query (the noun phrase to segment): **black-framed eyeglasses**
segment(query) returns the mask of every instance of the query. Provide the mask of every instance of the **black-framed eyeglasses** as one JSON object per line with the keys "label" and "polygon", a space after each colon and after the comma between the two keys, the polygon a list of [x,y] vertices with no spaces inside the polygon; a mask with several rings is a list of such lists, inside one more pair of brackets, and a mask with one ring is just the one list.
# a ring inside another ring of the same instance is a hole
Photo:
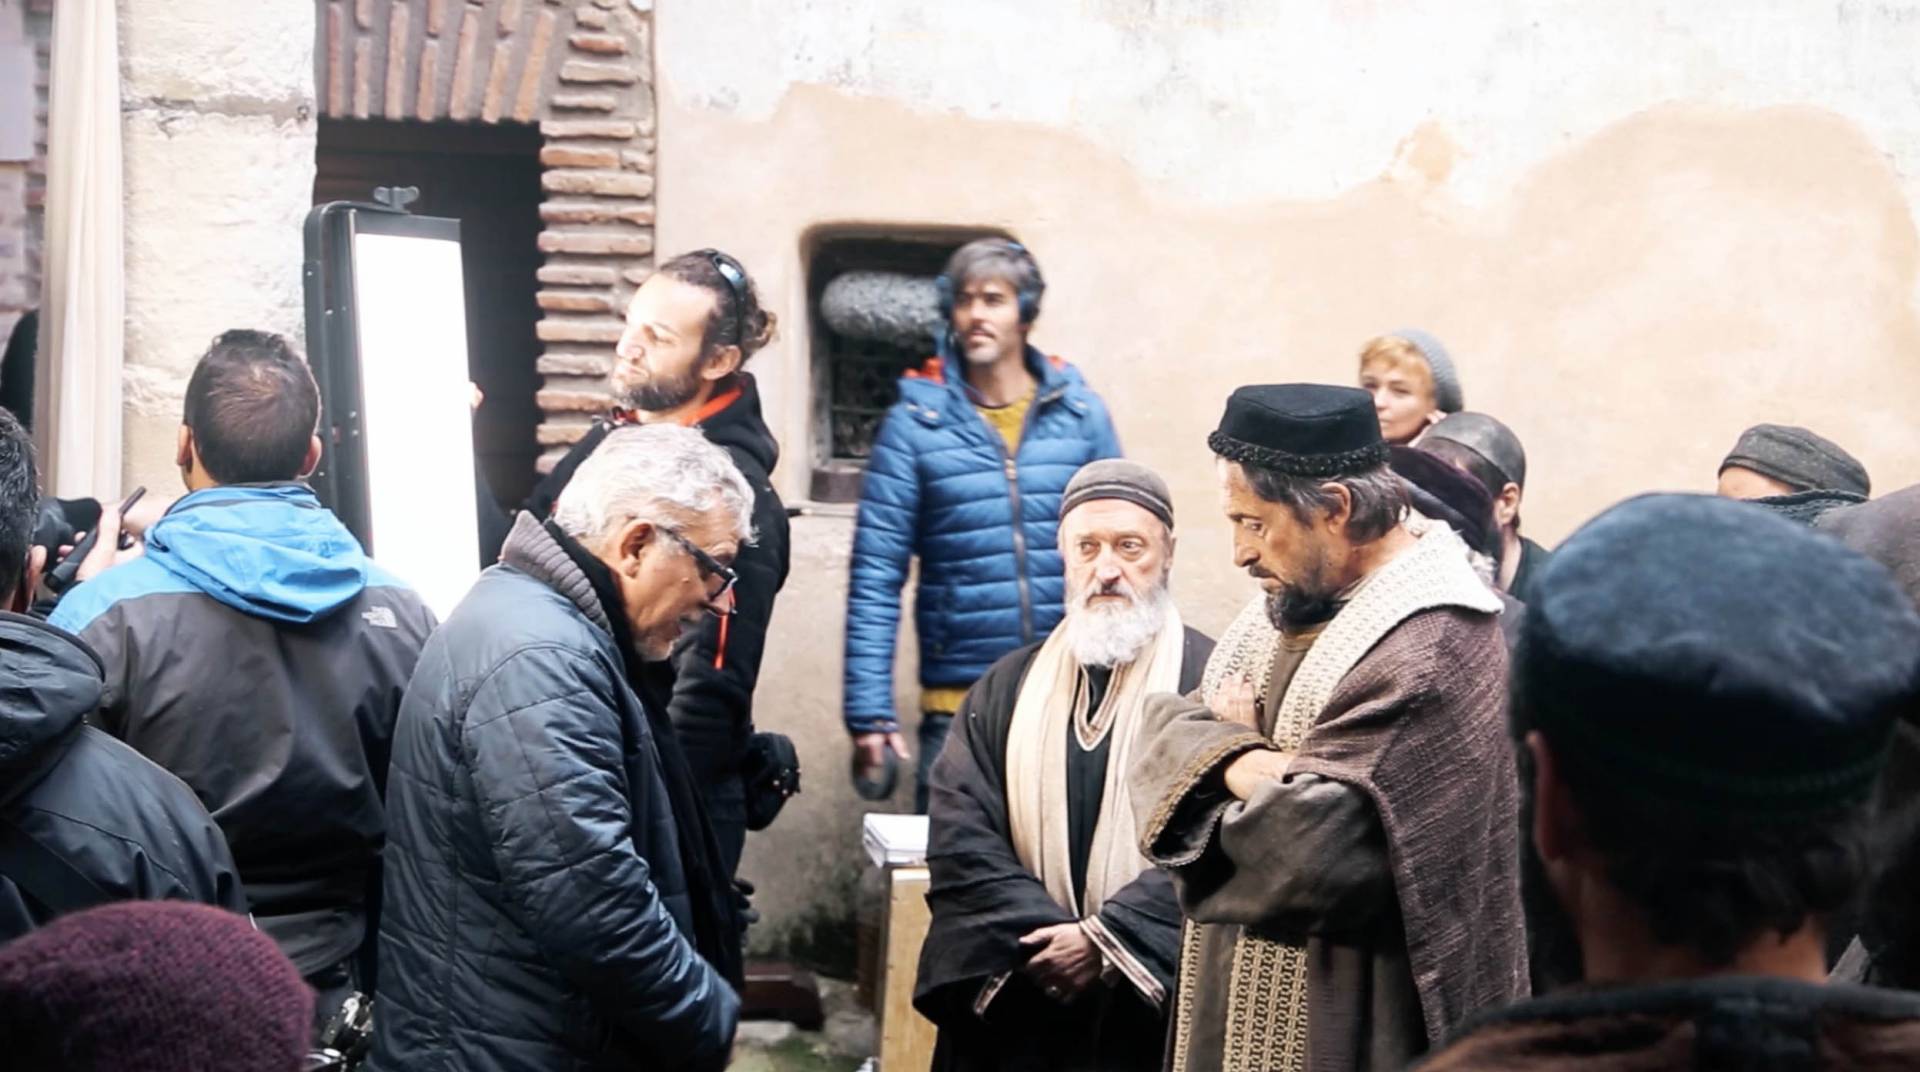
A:
{"label": "black-framed eyeglasses", "polygon": [[662,527],[661,531],[690,555],[703,578],[718,576],[723,581],[720,589],[708,597],[708,610],[716,615],[730,616],[736,612],[736,605],[728,601],[723,610],[721,606],[738,583],[738,574],[730,567],[721,563],[677,531]]}

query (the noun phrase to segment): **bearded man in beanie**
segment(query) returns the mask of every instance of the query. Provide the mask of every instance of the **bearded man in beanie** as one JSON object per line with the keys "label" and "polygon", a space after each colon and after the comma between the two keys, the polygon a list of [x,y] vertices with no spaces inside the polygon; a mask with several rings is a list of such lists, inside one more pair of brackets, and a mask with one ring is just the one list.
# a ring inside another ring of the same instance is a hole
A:
{"label": "bearded man in beanie", "polygon": [[1562,545],[1531,608],[1514,672],[1513,722],[1533,760],[1531,837],[1581,938],[1583,987],[1490,1014],[1424,1067],[1430,1070],[1609,1069],[1877,1070],[1913,1067],[1920,1050],[1920,996],[1827,983],[1827,922],[1861,887],[1872,857],[1870,804],[1894,725],[1920,705],[1920,615],[1881,566],[1801,526],[1707,496],[1654,495],[1628,501],[1593,520]]}
{"label": "bearded man in beanie", "polygon": [[1239,388],[1211,437],[1237,564],[1262,581],[1266,596],[1251,602],[1218,643],[1197,696],[1150,699],[1131,786],[1143,852],[1171,873],[1187,918],[1171,1054],[1175,1070],[1397,1069],[1442,1040],[1470,1014],[1526,993],[1526,963],[1517,874],[1516,781],[1504,720],[1506,653],[1497,619],[1501,603],[1470,566],[1462,540],[1444,525],[1408,528],[1406,488],[1392,472],[1369,398],[1352,388],[1288,385]]}
{"label": "bearded man in beanie", "polygon": [[931,928],[924,944],[914,1002],[941,1029],[933,1067],[944,1071],[1045,1067],[1062,1070],[1158,1069],[1161,1062],[1179,945],[1180,915],[1167,874],[1154,869],[1136,848],[1135,818],[1124,775],[1138,745],[1143,708],[1149,694],[1196,688],[1213,642],[1182,624],[1168,587],[1174,549],[1172,499],[1162,478],[1137,463],[1108,459],[1083,466],[1065,488],[1058,542],[1065,563],[1066,617],[1045,640],[1004,656],[969,692],[931,777]]}
{"label": "bearded man in beanie", "polygon": [[1717,492],[1722,497],[1753,501],[1798,522],[1812,524],[1831,509],[1866,502],[1871,484],[1865,467],[1845,449],[1805,428],[1764,423],[1745,430],[1719,467]]}

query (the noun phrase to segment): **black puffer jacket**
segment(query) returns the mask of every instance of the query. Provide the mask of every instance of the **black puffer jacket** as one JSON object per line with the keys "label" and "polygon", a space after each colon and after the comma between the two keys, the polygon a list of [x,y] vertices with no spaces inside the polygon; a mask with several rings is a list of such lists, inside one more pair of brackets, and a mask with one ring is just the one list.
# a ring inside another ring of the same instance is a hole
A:
{"label": "black puffer jacket", "polygon": [[[176,899],[213,904],[245,915],[248,903],[223,836],[189,788],[130,748],[82,722],[100,703],[103,686],[100,662],[77,638],[31,618],[0,612],[0,862],[17,850],[19,839],[30,838],[66,862],[96,888],[99,900]],[[0,943],[19,936],[60,912],[0,873]],[[62,910],[89,906],[66,904]]]}
{"label": "black puffer jacket", "polygon": [[551,529],[522,514],[505,547],[502,564],[489,569],[426,646],[398,717],[389,776],[386,881],[380,936],[381,988],[372,1068],[408,1072],[532,1072],[628,1069],[717,1069],[726,1065],[739,1001],[716,962],[735,973],[739,933],[729,897],[715,895],[712,840],[665,720],[650,716],[629,684],[620,620],[610,619],[582,552],[570,553]]}

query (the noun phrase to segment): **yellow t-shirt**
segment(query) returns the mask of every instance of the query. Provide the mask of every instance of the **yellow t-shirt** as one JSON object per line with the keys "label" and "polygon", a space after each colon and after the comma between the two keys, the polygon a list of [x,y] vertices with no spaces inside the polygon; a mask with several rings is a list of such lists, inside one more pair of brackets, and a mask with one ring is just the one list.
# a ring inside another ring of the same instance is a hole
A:
{"label": "yellow t-shirt", "polygon": [[921,708],[923,712],[957,713],[969,689],[966,685],[958,687],[923,687],[921,698]]}
{"label": "yellow t-shirt", "polygon": [[[1021,398],[1004,406],[990,407],[976,402],[975,407],[982,417],[1003,438],[1009,456],[1017,454],[1026,416],[1036,395],[1037,385]],[[923,687],[921,709],[926,712],[957,712],[968,690],[967,686],[955,687]]]}
{"label": "yellow t-shirt", "polygon": [[1003,406],[991,407],[975,402],[975,407],[985,421],[998,432],[1005,442],[1009,457],[1016,454],[1019,446],[1026,416],[1037,391],[1037,385],[1018,400]]}

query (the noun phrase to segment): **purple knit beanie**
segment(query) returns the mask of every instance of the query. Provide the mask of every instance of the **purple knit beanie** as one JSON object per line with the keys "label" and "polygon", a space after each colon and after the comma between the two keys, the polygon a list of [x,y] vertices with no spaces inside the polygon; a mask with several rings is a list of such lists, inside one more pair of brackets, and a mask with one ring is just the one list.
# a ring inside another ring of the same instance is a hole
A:
{"label": "purple knit beanie", "polygon": [[296,1072],[311,1041],[312,994],[286,956],[246,918],[214,907],[181,902],[138,901],[112,904],[63,917],[0,948],[0,1050],[8,1066],[28,1072],[57,1069],[88,1072]]}

